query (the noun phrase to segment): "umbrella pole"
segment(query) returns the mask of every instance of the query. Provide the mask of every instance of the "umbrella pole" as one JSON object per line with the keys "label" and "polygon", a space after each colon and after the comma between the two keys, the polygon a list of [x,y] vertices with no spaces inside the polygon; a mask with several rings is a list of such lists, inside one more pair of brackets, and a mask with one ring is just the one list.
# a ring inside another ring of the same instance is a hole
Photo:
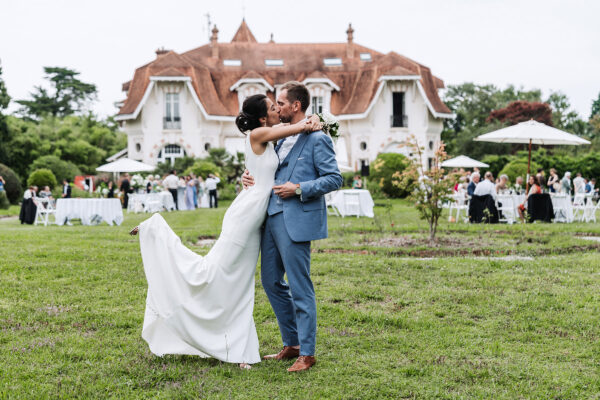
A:
{"label": "umbrella pole", "polygon": [[531,157],[532,143],[532,139],[530,139],[529,142],[528,161],[527,181],[526,184],[526,190],[525,194],[527,195],[529,191],[529,183],[530,169]]}

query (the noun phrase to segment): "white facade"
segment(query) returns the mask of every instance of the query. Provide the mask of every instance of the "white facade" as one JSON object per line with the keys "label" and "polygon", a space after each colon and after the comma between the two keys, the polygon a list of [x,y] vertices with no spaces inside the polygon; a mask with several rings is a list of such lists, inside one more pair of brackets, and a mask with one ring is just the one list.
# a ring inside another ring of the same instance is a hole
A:
{"label": "white facade", "polygon": [[[207,115],[186,77],[162,77],[152,81],[134,115],[122,119],[122,128],[128,137],[128,157],[153,165],[183,154],[194,157],[206,157],[208,148],[223,147],[231,153],[244,150],[244,135],[239,132],[232,117]],[[409,155],[410,150],[404,144],[410,135],[414,135],[424,150],[424,164],[432,156],[439,143],[445,115],[436,115],[424,94],[418,79],[410,77],[383,77],[380,81],[378,91],[365,113],[354,115],[340,115],[340,137],[336,146],[339,164],[345,170],[359,171],[362,164],[369,164],[380,152],[395,152]],[[334,83],[326,79],[307,79],[305,83],[311,94],[311,104],[315,101],[322,102],[322,108],[328,111],[332,91],[339,90]],[[277,91],[265,82],[249,79],[242,79],[230,89],[237,92],[240,104],[247,95]],[[394,92],[403,93],[403,117],[396,120],[397,124],[408,126],[392,127]],[[173,112],[173,98],[178,101],[179,121],[166,120],[167,114]],[[175,155],[176,147],[167,145],[177,145],[182,150]],[[168,113],[167,102],[171,105]],[[310,104],[308,112],[314,107]]]}

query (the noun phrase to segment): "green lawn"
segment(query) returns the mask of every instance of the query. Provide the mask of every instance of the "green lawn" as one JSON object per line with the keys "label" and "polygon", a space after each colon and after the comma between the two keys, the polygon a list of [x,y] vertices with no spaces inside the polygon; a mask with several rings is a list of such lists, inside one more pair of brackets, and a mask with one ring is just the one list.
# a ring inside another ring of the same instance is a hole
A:
{"label": "green lawn", "polygon": [[[535,398],[578,399],[600,397],[600,242],[582,239],[586,236],[600,236],[600,224],[470,225],[441,223],[438,245],[426,243],[427,229],[407,202],[379,200],[375,219],[330,218],[330,238],[313,244],[312,272],[318,303],[317,365],[307,373],[289,374],[285,370],[292,362],[264,362],[247,371],[214,360],[180,356],[154,357],[140,336],[145,303],[146,285],[137,240],[126,233],[148,215],[127,215],[123,226],[21,226],[15,218],[0,218],[0,398],[247,398],[251,399],[488,398],[498,399]],[[196,246],[199,237],[218,235],[224,209],[163,213],[167,221],[191,248],[204,255],[209,248]],[[257,277],[255,316],[262,354],[278,351],[281,344],[275,318]]]}

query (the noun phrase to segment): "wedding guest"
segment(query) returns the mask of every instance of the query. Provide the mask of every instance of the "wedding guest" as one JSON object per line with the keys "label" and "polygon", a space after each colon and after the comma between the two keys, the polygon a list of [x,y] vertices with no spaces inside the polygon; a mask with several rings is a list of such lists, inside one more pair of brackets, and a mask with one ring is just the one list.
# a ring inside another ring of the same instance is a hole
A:
{"label": "wedding guest", "polygon": [[129,195],[131,192],[131,187],[129,179],[129,174],[125,172],[123,180],[121,181],[120,190],[123,194],[123,208],[127,210],[128,206]]}
{"label": "wedding guest", "polygon": [[493,174],[489,171],[484,174],[484,180],[478,183],[473,194],[478,196],[491,195],[495,201],[497,197],[496,188],[494,181]]}
{"label": "wedding guest", "polygon": [[517,194],[521,194],[523,190],[523,178],[520,176],[518,176],[515,180],[515,186],[514,184],[515,193]]}
{"label": "wedding guest", "polygon": [[544,192],[544,186],[546,182],[545,175],[543,168],[539,168],[537,171],[536,177],[538,181],[540,187]]}
{"label": "wedding guest", "polygon": [[571,179],[570,181],[571,174],[568,170],[567,172],[565,172],[564,176],[561,181],[561,193],[568,194],[572,193],[571,192]]}
{"label": "wedding guest", "polygon": [[52,198],[52,194],[50,190],[49,186],[44,186],[43,191],[42,189],[39,193],[39,197],[44,198]]}
{"label": "wedding guest", "polygon": [[594,193],[598,191],[598,189],[595,189],[596,180],[597,179],[593,178],[586,184],[586,193]]}
{"label": "wedding guest", "polygon": [[151,175],[150,174],[147,178],[146,191],[148,194],[152,192],[153,184],[153,176]]}
{"label": "wedding guest", "polygon": [[206,188],[206,184],[202,177],[200,176],[198,177],[199,185],[199,208],[209,208],[209,198],[208,191]]}
{"label": "wedding guest", "polygon": [[538,194],[542,193],[542,191],[538,181],[537,177],[533,175],[529,177],[529,185],[530,187],[529,192],[526,197],[524,203],[520,204],[518,207],[519,216],[522,222],[524,222],[524,212],[526,207],[527,201],[529,196],[533,194]]}
{"label": "wedding guest", "polygon": [[114,198],[114,185],[112,180],[110,181],[108,181],[108,189],[107,198]]}
{"label": "wedding guest", "polygon": [[353,180],[352,187],[354,189],[362,189],[362,181],[360,176],[358,175],[356,175]]}
{"label": "wedding guest", "polygon": [[206,187],[209,193],[209,205],[211,209],[213,206],[213,199],[214,201],[214,208],[218,207],[217,189],[217,185],[220,181],[220,178],[216,177],[215,175],[211,173],[206,180]]}
{"label": "wedding guest", "polygon": [[184,198],[185,200],[185,205],[187,210],[192,210],[195,208],[194,201],[194,183],[190,176],[189,175],[185,177],[185,179],[186,185]]}
{"label": "wedding guest", "polygon": [[64,179],[63,181],[63,185],[61,197],[64,198],[71,198],[71,196],[72,190],[68,179]]}
{"label": "wedding guest", "polygon": [[5,183],[4,177],[0,176],[0,192],[2,192],[6,189],[4,189]]}
{"label": "wedding guest", "polygon": [[473,172],[471,175],[471,181],[468,186],[467,189],[467,193],[469,196],[473,196],[476,188],[480,180],[480,176],[479,172]]}
{"label": "wedding guest", "polygon": [[560,179],[557,173],[556,169],[552,168],[550,170],[550,176],[547,182],[548,188],[550,192],[551,193],[555,193],[559,191],[560,191]]}
{"label": "wedding guest", "polygon": [[508,177],[508,176],[504,174],[499,177],[499,181],[496,185],[496,193],[501,194],[508,191],[509,190]]}
{"label": "wedding guest", "polygon": [[176,170],[171,170],[169,175],[163,179],[163,186],[170,192],[173,197],[174,202],[177,210],[178,208],[179,210],[178,203],[178,197],[177,192],[178,184],[179,180],[176,175]]}
{"label": "wedding guest", "polygon": [[23,200],[31,199],[35,197],[36,193],[35,195],[36,186],[32,186],[34,185],[30,186],[26,189],[23,195]]}
{"label": "wedding guest", "polygon": [[37,210],[37,206],[34,199],[35,197],[35,192],[37,188],[34,186],[30,186],[24,193],[19,218],[21,224],[27,223],[28,224],[32,224],[34,223]]}
{"label": "wedding guest", "polygon": [[574,193],[585,193],[585,181],[581,173],[577,173],[575,178],[573,180]]}
{"label": "wedding guest", "polygon": [[192,182],[193,194],[193,200],[194,208],[198,208],[198,190],[199,182],[194,173],[191,173],[190,176]]}

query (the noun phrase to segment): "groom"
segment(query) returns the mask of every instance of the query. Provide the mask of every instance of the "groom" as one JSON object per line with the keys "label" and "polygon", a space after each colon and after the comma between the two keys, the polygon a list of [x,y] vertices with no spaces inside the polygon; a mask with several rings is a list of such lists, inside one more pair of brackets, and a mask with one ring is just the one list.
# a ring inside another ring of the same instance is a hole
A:
{"label": "groom", "polygon": [[[264,359],[284,360],[299,357],[287,371],[293,372],[307,370],[315,364],[316,327],[316,304],[314,288],[310,276],[310,241],[327,238],[327,218],[325,201],[323,195],[341,187],[342,181],[331,139],[321,131],[311,133],[303,133],[280,140],[275,148],[279,158],[279,166],[275,174],[275,183],[269,202],[261,243],[261,281],[276,315],[284,346],[280,353],[264,356]],[[282,86],[276,100],[281,122],[294,124],[306,118],[305,113],[310,101],[310,96],[306,87],[298,82],[288,82]],[[244,184],[249,187],[254,183],[252,177],[246,172],[243,177]],[[289,284],[283,278],[286,273]]]}

